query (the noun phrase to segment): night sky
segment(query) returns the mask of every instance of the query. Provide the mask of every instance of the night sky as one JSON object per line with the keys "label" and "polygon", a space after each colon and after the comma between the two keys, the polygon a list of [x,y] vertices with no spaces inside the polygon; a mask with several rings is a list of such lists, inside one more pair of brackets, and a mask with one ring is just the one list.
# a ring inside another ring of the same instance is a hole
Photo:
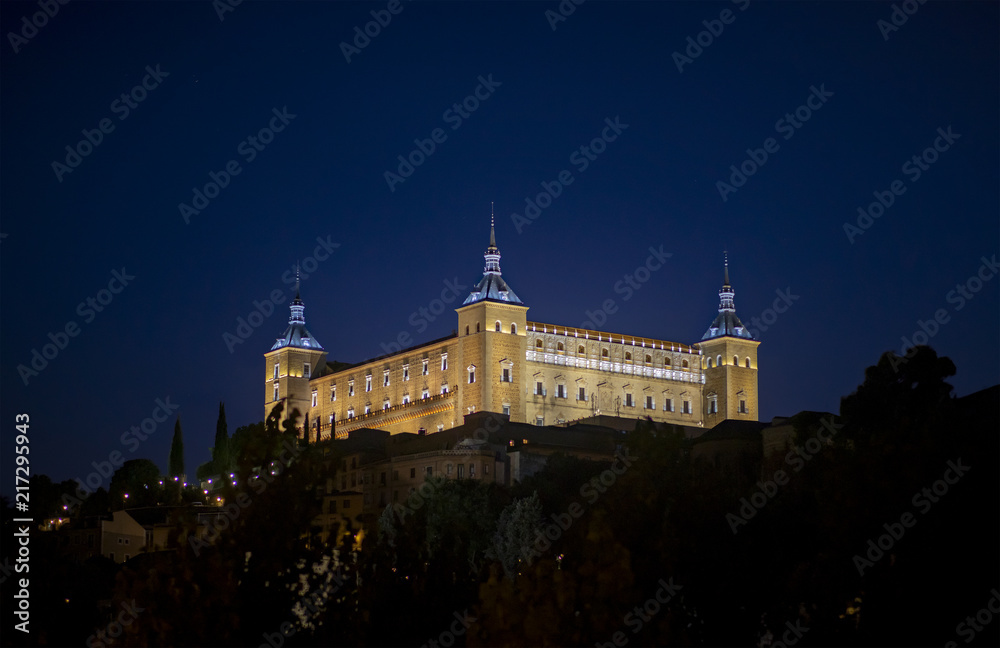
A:
{"label": "night sky", "polygon": [[[2,437],[11,444],[15,413],[31,414],[32,471],[61,479],[83,477],[114,451],[166,465],[175,414],[182,418],[188,474],[209,458],[219,401],[225,401],[230,429],[263,418],[263,355],[286,327],[295,265],[301,264],[307,326],[335,360],[355,362],[383,354],[400,336],[414,344],[447,335],[457,326],[455,309],[481,275],[493,201],[503,276],[529,308],[528,320],[579,326],[612,300],[601,329],[694,344],[716,315],[726,249],[738,314],[759,337],[761,420],[809,409],[831,411],[864,379],[863,370],[937,316],[929,344],[956,363],[955,392],[961,396],[998,383],[998,140],[998,4],[991,2],[635,2],[374,2],[111,3],[75,0],[34,29],[21,21],[41,11],[37,3],[0,4],[2,304]],[[178,410],[138,447],[123,445],[121,435],[153,414],[159,400]],[[52,340],[66,346],[26,383],[19,370]],[[274,294],[281,302],[241,332],[237,325]],[[641,282],[626,279],[647,263],[652,248],[666,258]],[[526,202],[545,190],[552,188],[534,219],[525,218]],[[443,294],[447,309],[430,321],[418,314]]]}

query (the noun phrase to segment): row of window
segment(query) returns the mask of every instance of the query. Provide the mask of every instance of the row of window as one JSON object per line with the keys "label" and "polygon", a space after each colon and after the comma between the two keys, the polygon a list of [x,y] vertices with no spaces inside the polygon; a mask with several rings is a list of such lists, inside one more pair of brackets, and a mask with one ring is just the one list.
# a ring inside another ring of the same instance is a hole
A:
{"label": "row of window", "polygon": [[[609,348],[605,347],[601,349],[601,357],[605,359],[610,359],[610,352]],[[578,345],[577,355],[582,356],[586,356],[586,349],[584,345]],[[633,362],[633,357],[632,352],[626,351],[624,355],[625,362]],[[645,363],[651,366],[653,362],[652,354],[645,354],[644,359]],[[544,346],[542,339],[536,339],[535,345],[536,349],[543,350]],[[564,343],[558,342],[556,348],[557,353],[561,352],[565,352]],[[670,357],[665,357],[663,363],[665,367],[672,367],[672,361]],[[682,368],[689,368],[689,361],[685,358],[682,362]]]}
{"label": "row of window", "polygon": [[[568,392],[564,384],[557,384],[555,398],[568,399]],[[542,381],[536,381],[534,395],[539,396],[547,396],[547,391]],[[584,402],[588,402],[588,395],[585,387],[579,386],[576,401]],[[651,395],[645,396],[645,409],[655,409],[655,398]],[[666,398],[664,403],[663,410],[673,412],[674,410],[673,398]],[[625,393],[625,407],[635,407],[632,393]],[[687,414],[691,413],[691,400],[683,400],[683,413]]]}
{"label": "row of window", "polygon": [[[509,329],[511,334],[517,334],[517,323],[511,323]],[[495,323],[495,332],[502,332],[502,324],[498,319]],[[476,333],[481,332],[481,325],[477,321],[476,326]],[[465,328],[465,335],[470,335],[470,326],[467,325]]]}
{"label": "row of window", "polygon": [[[714,366],[723,366],[723,360],[721,355],[717,355]],[[738,356],[734,355],[732,365],[735,366],[739,366],[740,362]],[[749,357],[745,357],[745,368],[751,368],[751,361]],[[706,363],[708,368],[713,368],[713,358],[708,358]]]}

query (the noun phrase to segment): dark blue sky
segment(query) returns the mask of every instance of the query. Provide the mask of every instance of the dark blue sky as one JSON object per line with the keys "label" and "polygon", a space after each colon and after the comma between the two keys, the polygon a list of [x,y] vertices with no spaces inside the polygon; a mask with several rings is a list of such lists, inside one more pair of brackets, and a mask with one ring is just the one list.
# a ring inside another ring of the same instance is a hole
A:
{"label": "dark blue sky", "polygon": [[[504,275],[538,321],[581,326],[609,298],[617,309],[600,328],[693,344],[716,315],[724,249],[728,249],[738,314],[746,321],[766,316],[759,355],[761,419],[808,409],[831,410],[863,380],[863,370],[942,311],[931,345],[956,362],[958,395],[998,383],[998,288],[988,264],[998,253],[998,6],[990,2],[926,2],[894,32],[878,27],[893,16],[892,4],[872,2],[583,3],[553,30],[545,11],[559,11],[555,2],[406,3],[348,63],[341,46],[391,3],[244,2],[222,16],[211,2],[131,3],[69,2],[35,32],[21,22],[41,10],[36,3],[2,3],[1,233],[3,438],[10,444],[15,412],[32,415],[32,469],[60,479],[84,476],[113,451],[166,464],[173,418],[132,451],[119,438],[169,397],[184,425],[188,472],[208,458],[219,400],[226,401],[230,430],[263,417],[263,355],[287,325],[290,271],[300,261],[313,270],[302,284],[308,326],[335,360],[362,361],[404,333],[417,343],[447,334],[456,326],[455,301],[428,326],[412,317],[455,281],[469,288],[481,274],[493,200]],[[179,208],[232,161],[238,172],[201,212],[185,221]],[[223,338],[277,289],[285,301],[240,345]],[[77,334],[25,385],[18,369],[67,325]],[[512,218],[565,169],[572,180],[529,225]],[[390,185],[385,176],[438,128],[439,143],[404,182]],[[673,255],[630,295],[624,279],[647,261],[650,246]],[[737,192],[719,191],[754,148],[771,150]],[[886,202],[896,181],[892,204],[861,233],[844,231],[881,191]],[[83,133],[104,125],[101,141],[78,161],[66,151],[88,152]],[[708,28],[701,51],[678,70],[677,58]],[[591,161],[579,150],[603,134],[613,137]],[[99,292],[122,270],[133,278],[116,294]],[[318,238],[337,244],[327,259],[312,265]],[[770,318],[779,291],[795,295],[785,312]],[[256,145],[246,140],[270,125],[281,129]],[[100,312],[86,305],[89,298],[110,299]],[[606,128],[606,119],[628,125],[618,135]],[[32,36],[12,45],[10,32]]]}

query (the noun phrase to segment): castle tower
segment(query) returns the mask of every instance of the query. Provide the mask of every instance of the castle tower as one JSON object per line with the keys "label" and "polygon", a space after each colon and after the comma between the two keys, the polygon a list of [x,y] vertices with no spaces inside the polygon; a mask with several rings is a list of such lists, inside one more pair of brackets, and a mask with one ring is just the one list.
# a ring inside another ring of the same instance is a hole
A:
{"label": "castle tower", "polygon": [[735,313],[734,291],[730,283],[728,269],[728,257],[724,265],[724,283],[719,292],[720,300],[718,315],[696,346],[703,352],[702,360],[705,374],[703,413],[706,428],[710,428],[727,419],[758,420],[758,378],[757,347],[760,342],[754,339]]}
{"label": "castle tower", "polygon": [[298,426],[302,429],[313,399],[313,393],[310,387],[310,379],[321,374],[325,367],[326,353],[321,345],[305,327],[304,304],[300,296],[299,283],[297,279],[295,295],[290,305],[289,324],[283,336],[277,339],[269,352],[265,354],[265,420],[277,403],[283,402],[282,423],[294,409],[299,411]]}
{"label": "castle tower", "polygon": [[525,421],[525,390],[526,314],[528,309],[503,279],[499,263],[501,256],[495,240],[495,228],[492,216],[489,245],[484,255],[485,263],[483,277],[457,310],[460,359],[460,384],[457,409],[464,415],[472,411],[489,411],[508,414],[512,421]]}

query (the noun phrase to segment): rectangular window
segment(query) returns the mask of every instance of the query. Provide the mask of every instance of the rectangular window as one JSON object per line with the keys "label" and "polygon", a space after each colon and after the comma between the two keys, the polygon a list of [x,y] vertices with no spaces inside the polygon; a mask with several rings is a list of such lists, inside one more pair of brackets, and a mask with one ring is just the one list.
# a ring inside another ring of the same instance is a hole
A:
{"label": "rectangular window", "polygon": [[447,393],[448,392],[448,388],[447,384],[443,384],[445,385],[442,385],[440,393],[443,395]]}
{"label": "rectangular window", "polygon": [[556,398],[566,398],[567,396],[565,386],[566,385],[560,384],[557,387],[557,391]]}
{"label": "rectangular window", "polygon": [[664,402],[664,411],[674,412],[674,407],[672,398],[666,398]]}
{"label": "rectangular window", "polygon": [[429,390],[426,388],[425,387],[422,391],[422,398],[425,399],[429,398]]}
{"label": "rectangular window", "polygon": [[691,412],[691,402],[690,400],[687,400],[683,401],[683,413],[686,414],[690,414]]}
{"label": "rectangular window", "polygon": [[390,375],[389,370],[385,370],[384,372],[383,381],[383,386],[389,386],[390,384]]}
{"label": "rectangular window", "polygon": [[441,369],[442,371],[446,371],[448,367],[448,360],[447,353],[443,353],[441,356]]}
{"label": "rectangular window", "polygon": [[303,370],[303,377],[307,379],[311,377],[310,367],[310,363],[304,363]]}
{"label": "rectangular window", "polygon": [[582,401],[587,401],[585,387],[579,387],[578,397],[577,400]]}
{"label": "rectangular window", "polygon": [[444,425],[440,423],[437,426],[437,431],[439,432],[443,431],[444,427]]}
{"label": "rectangular window", "polygon": [[273,385],[273,401],[278,401],[279,397],[279,383],[275,382]]}
{"label": "rectangular window", "polygon": [[739,402],[739,413],[744,413],[742,414],[748,413],[747,410],[746,400],[742,398]]}
{"label": "rectangular window", "polygon": [[422,362],[422,375],[428,375],[428,366],[429,362],[428,359],[423,359]]}
{"label": "rectangular window", "polygon": [[365,390],[366,392],[370,392],[372,388],[372,378],[370,374],[366,376],[366,386]]}
{"label": "rectangular window", "polygon": [[541,426],[545,425],[544,424],[544,417],[542,416],[537,416],[536,419],[536,425]]}
{"label": "rectangular window", "polygon": [[710,399],[708,405],[708,413],[713,414],[717,413],[717,401],[714,397]]}
{"label": "rectangular window", "polygon": [[331,386],[330,399],[331,403],[336,401],[336,385]]}
{"label": "rectangular window", "polygon": [[389,409],[391,405],[389,400],[385,400],[383,404],[383,410],[387,410]]}
{"label": "rectangular window", "polygon": [[415,468],[411,468],[410,471],[410,479],[415,478],[416,474],[416,470]]}
{"label": "rectangular window", "polygon": [[453,465],[451,464],[447,464],[446,468],[446,472],[447,476],[451,476],[453,472]]}
{"label": "rectangular window", "polygon": [[311,406],[313,407],[317,407],[318,403],[318,394],[316,390],[313,390],[311,394]]}
{"label": "rectangular window", "polygon": [[512,382],[511,377],[510,368],[505,367],[502,371],[502,375],[501,380],[503,382]]}
{"label": "rectangular window", "polygon": [[544,390],[543,389],[543,383],[539,381],[536,381],[535,395],[543,395]]}
{"label": "rectangular window", "polygon": [[403,381],[409,381],[409,366],[410,365],[407,364],[403,365]]}
{"label": "rectangular window", "polygon": [[483,474],[485,475],[489,475],[489,464],[487,461],[483,466]]}
{"label": "rectangular window", "polygon": [[627,393],[626,395],[625,402],[626,407],[634,407],[633,397],[631,393]]}
{"label": "rectangular window", "polygon": [[354,396],[354,383],[353,379],[349,381],[348,386],[349,393],[347,394],[350,396]]}
{"label": "rectangular window", "polygon": [[475,475],[475,464],[470,462],[469,467],[469,477],[474,479]]}
{"label": "rectangular window", "polygon": [[371,408],[370,404],[366,404],[365,409],[365,414],[370,414],[371,410]]}
{"label": "rectangular window", "polygon": [[505,403],[502,407],[502,413],[507,416],[511,415],[510,414],[510,405],[506,404]]}
{"label": "rectangular window", "polygon": [[273,369],[273,380],[277,380],[279,376],[279,363],[275,363]]}
{"label": "rectangular window", "polygon": [[646,399],[646,404],[645,408],[648,409],[655,409],[653,399],[653,397],[647,394]]}
{"label": "rectangular window", "polygon": [[464,478],[464,464],[458,464],[457,467],[457,478],[460,479]]}
{"label": "rectangular window", "polygon": [[410,402],[410,397],[408,393],[403,395],[403,404],[409,404]]}
{"label": "rectangular window", "polygon": [[468,380],[469,384],[472,384],[476,382],[475,377],[476,377],[475,373],[475,369],[474,367],[469,369],[469,375]]}

